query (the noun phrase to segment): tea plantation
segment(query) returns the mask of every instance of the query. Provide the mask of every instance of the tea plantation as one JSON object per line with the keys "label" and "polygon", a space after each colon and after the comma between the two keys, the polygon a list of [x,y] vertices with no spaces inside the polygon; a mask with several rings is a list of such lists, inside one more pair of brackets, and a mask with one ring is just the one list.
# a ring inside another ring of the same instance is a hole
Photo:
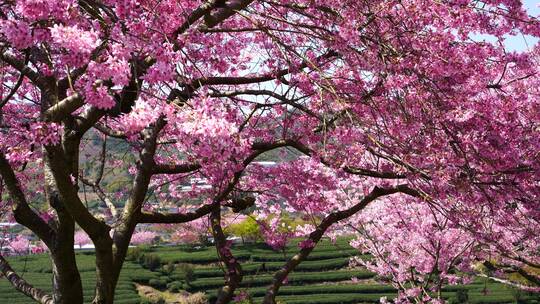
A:
{"label": "tea plantation", "polygon": [[[51,283],[52,271],[50,262],[47,255],[31,255],[11,258],[9,260],[12,267],[26,280],[37,287],[49,291],[51,288]],[[140,299],[134,286],[134,282],[143,281],[147,281],[158,276],[150,271],[135,263],[127,262],[124,267],[120,276],[115,298],[115,303],[122,304],[136,304],[140,303]],[[95,286],[95,265],[93,252],[77,253],[77,262],[81,275],[84,292],[85,303],[91,303],[92,298]],[[0,278],[0,303],[19,304],[36,303],[24,295],[16,291],[4,278]]]}
{"label": "tea plantation", "polygon": [[[205,292],[212,303],[215,298],[217,288],[223,285],[223,269],[218,265],[215,247],[162,246],[139,248],[131,250],[121,275],[116,294],[115,303],[124,304],[136,304],[145,302],[138,296],[135,283],[149,285],[160,290]],[[364,269],[348,269],[349,258],[358,252],[349,247],[346,241],[340,241],[336,244],[325,242],[319,244],[308,260],[298,266],[296,271],[289,276],[287,284],[280,289],[278,301],[288,304],[300,304],[379,303],[379,299],[384,296],[390,299],[396,296],[396,291],[390,286],[376,283],[374,274]],[[241,289],[250,294],[255,303],[260,303],[274,271],[280,268],[285,260],[297,249],[294,243],[283,252],[274,252],[262,244],[236,245],[232,251],[242,263],[245,274]],[[540,295],[515,291],[501,284],[478,278],[472,284],[447,287],[441,295],[453,303],[461,303],[457,294],[468,297],[468,303],[540,303]],[[51,268],[47,255],[34,255],[10,258],[11,265],[28,281],[38,287],[50,290]],[[86,302],[91,302],[95,279],[95,270],[93,252],[78,252],[77,258],[84,286]],[[30,299],[15,291],[4,278],[0,280],[1,303],[20,304],[33,303]],[[352,278],[361,282],[351,283]]]}

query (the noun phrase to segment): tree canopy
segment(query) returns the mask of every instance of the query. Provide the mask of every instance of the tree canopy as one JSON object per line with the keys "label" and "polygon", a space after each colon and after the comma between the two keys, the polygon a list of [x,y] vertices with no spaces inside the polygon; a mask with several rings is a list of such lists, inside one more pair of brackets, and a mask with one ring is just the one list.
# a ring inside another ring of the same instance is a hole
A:
{"label": "tree canopy", "polygon": [[[224,212],[254,212],[267,242],[277,244],[293,237],[303,237],[297,254],[277,272],[263,302],[272,304],[282,283],[325,235],[354,234],[356,247],[374,254],[369,267],[389,277],[401,291],[398,301],[441,301],[430,292],[457,280],[456,268],[465,273],[477,262],[499,269],[492,274],[505,281],[504,271],[519,272],[528,283],[506,282],[529,290],[540,287],[540,277],[528,269],[540,266],[540,88],[538,43],[523,52],[506,51],[503,41],[510,35],[540,36],[540,23],[516,0],[400,0],[380,1],[280,0],[10,0],[0,2],[0,126],[0,167],[3,217],[27,227],[45,244],[53,264],[52,295],[34,287],[13,272],[4,258],[0,258],[0,269],[17,289],[41,303],[83,303],[82,288],[74,252],[75,229],[79,226],[95,245],[97,278],[94,303],[114,303],[114,291],[130,241],[138,224],[180,224],[206,217],[227,274],[216,303],[229,303],[242,279],[241,265],[232,253],[221,223]],[[92,192],[109,210],[100,213],[86,204],[85,192]],[[302,219],[304,224],[288,229],[280,229],[288,215]],[[111,188],[106,181],[124,179]],[[261,162],[269,153],[275,163]]]}

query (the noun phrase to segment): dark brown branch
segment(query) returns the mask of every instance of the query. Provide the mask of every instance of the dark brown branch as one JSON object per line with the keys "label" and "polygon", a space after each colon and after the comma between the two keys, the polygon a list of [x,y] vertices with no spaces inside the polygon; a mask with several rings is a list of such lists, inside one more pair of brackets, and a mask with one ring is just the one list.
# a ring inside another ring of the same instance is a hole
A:
{"label": "dark brown branch", "polygon": [[153,166],[153,174],[176,174],[187,173],[195,171],[201,168],[202,167],[198,164],[157,164]]}
{"label": "dark brown branch", "polygon": [[[278,79],[293,72],[301,70],[309,66],[313,66],[313,63],[305,61],[296,68],[288,68],[264,75],[255,76],[229,77],[206,77],[193,80],[190,85],[191,90],[194,91],[199,88],[206,85],[237,85],[259,83],[273,80]],[[323,59],[327,59],[337,57],[339,54],[332,50],[329,50],[324,54],[320,56],[316,59],[317,62]]]}
{"label": "dark brown branch", "polygon": [[263,90],[245,89],[247,90],[242,90],[227,92],[218,92],[210,94],[211,97],[232,97],[240,95],[255,95],[253,96],[265,95],[281,101],[283,103],[267,104],[259,104],[262,106],[266,106],[279,105],[284,104],[289,105],[309,115],[320,119],[320,116],[308,108],[303,105],[296,102],[290,99],[285,96],[281,95],[269,90]]}
{"label": "dark brown branch", "polygon": [[[298,142],[290,140],[280,140],[273,142],[264,142],[254,143],[252,146],[253,153],[248,156],[244,161],[244,165],[248,165],[252,161],[259,155],[270,150],[278,148],[287,146],[291,146],[296,148],[300,150],[307,151],[305,147],[301,146]],[[190,164],[153,164],[153,174],[174,174],[187,173],[192,172],[201,168],[200,164],[194,163]]]}
{"label": "dark brown branch", "polygon": [[25,74],[21,73],[17,81],[8,94],[0,103],[0,109],[4,107],[7,103],[15,94],[22,84],[24,79],[24,75]]}
{"label": "dark brown branch", "polygon": [[82,202],[78,195],[78,190],[71,180],[71,175],[72,173],[68,167],[69,163],[66,153],[58,146],[46,146],[48,163],[57,188],[62,201],[67,202],[64,206],[69,213],[76,221],[82,229],[86,232],[96,245],[96,240],[104,237],[108,239],[110,227],[105,222],[94,217]]}
{"label": "dark brown branch", "polygon": [[87,109],[81,115],[77,117],[77,126],[76,124],[78,136],[82,138],[83,135],[91,128],[96,126],[97,122],[104,116],[105,116],[107,112],[94,106],[92,106]]}
{"label": "dark brown branch", "polygon": [[205,28],[212,28],[216,26],[225,20],[234,15],[239,11],[244,9],[251,4],[255,0],[229,0],[227,5],[222,8],[217,9],[213,11],[209,14],[205,15],[204,22],[205,20]]}
{"label": "dark brown branch", "polygon": [[94,126],[94,128],[98,130],[100,132],[110,137],[122,139],[127,139],[127,135],[124,133],[120,131],[114,130],[105,125],[101,123],[96,123]]}
{"label": "dark brown branch", "polygon": [[[379,198],[380,197],[397,193],[403,193],[417,197],[421,196],[418,192],[410,188],[406,185],[398,185],[398,186],[387,188],[383,188],[375,187],[371,192],[355,205],[345,210],[334,212],[325,217],[315,230],[308,236],[307,240],[311,240],[313,244],[317,244],[323,236],[326,231],[330,226],[355,214],[363,209],[371,202]],[[272,280],[272,284],[267,290],[263,303],[266,304],[275,304],[275,297],[277,294],[279,289],[290,272],[294,270],[301,262],[307,258],[314,248],[315,247],[304,247],[284,265],[282,269],[276,272]]]}
{"label": "dark brown branch", "polygon": [[[283,147],[291,147],[308,156],[313,155],[313,151],[308,147],[298,141],[290,139],[286,139],[273,142],[257,142],[252,145],[253,152],[243,163],[247,165],[260,154],[275,149]],[[389,171],[378,171],[352,166],[346,166],[342,169],[349,174],[360,175],[379,178],[390,179],[401,179],[407,177],[403,174]],[[201,168],[199,164],[154,164],[154,174],[175,174],[192,172]],[[321,158],[321,162],[327,166],[333,166],[330,162]]]}
{"label": "dark brown branch", "polygon": [[149,131],[144,133],[144,139],[143,148],[139,155],[140,161],[137,166],[137,170],[130,195],[128,199],[118,222],[119,223],[113,235],[113,243],[116,248],[113,257],[112,281],[116,283],[119,277],[129,244],[131,238],[138,222],[138,217],[147,194],[152,175],[152,167],[154,164],[154,156],[156,151],[157,141],[159,134],[166,124],[165,117],[160,116]]}
{"label": "dark brown branch", "polygon": [[107,195],[103,190],[101,186],[97,182],[93,182],[93,183],[82,176],[79,176],[79,180],[84,184],[90,186],[95,192],[100,200],[107,206],[110,211],[112,216],[116,219],[118,215],[118,213],[116,207]]}
{"label": "dark brown branch", "polygon": [[1,254],[0,257],[0,271],[6,278],[14,288],[39,303],[44,304],[53,304],[53,297],[42,290],[33,286],[26,281],[22,278],[12,269],[7,261]]}
{"label": "dark brown branch", "polygon": [[177,29],[172,34],[174,39],[175,39],[181,34],[188,30],[190,26],[196,22],[201,18],[209,13],[214,7],[217,1],[218,0],[210,0],[208,1],[207,1],[202,4],[196,9],[187,17],[185,22]]}
{"label": "dark brown branch", "polygon": [[540,276],[534,274],[534,273],[526,271],[526,270],[522,268],[518,268],[517,271],[520,275],[528,281],[532,283],[537,286],[540,286]]}
{"label": "dark brown branch", "polygon": [[51,244],[55,234],[54,230],[37,214],[32,210],[28,204],[24,194],[18,183],[18,181],[12,168],[2,152],[0,154],[0,174],[7,187],[10,196],[14,203],[13,208],[14,217],[17,222],[31,230],[42,240],[49,246]]}
{"label": "dark brown branch", "polygon": [[388,179],[402,179],[406,177],[404,174],[401,174],[389,171],[377,171],[351,166],[345,166],[343,169],[345,172],[356,175],[359,175],[372,177]]}
{"label": "dark brown branch", "polygon": [[[142,212],[138,215],[137,222],[140,223],[160,223],[164,224],[183,223],[189,222],[207,215],[214,209],[219,207],[219,205],[213,204],[206,204],[193,211],[184,213],[169,213],[147,212]],[[255,201],[254,197],[247,197],[245,198],[237,198],[231,199],[231,202],[223,205],[233,209],[233,212],[239,212],[254,205]]]}
{"label": "dark brown branch", "polygon": [[104,174],[107,152],[107,139],[106,136],[103,140],[101,150],[100,160],[100,164],[98,168],[98,171],[94,184],[98,185],[100,184]]}
{"label": "dark brown branch", "polygon": [[44,79],[42,75],[28,67],[24,62],[9,54],[0,52],[0,59],[8,64],[17,70],[22,74],[27,77],[40,88],[43,89],[48,87],[47,83]]}
{"label": "dark brown branch", "polygon": [[202,217],[209,214],[216,206],[211,204],[207,204],[199,208],[194,211],[185,213],[169,213],[145,212],[141,212],[138,217],[137,220],[138,223],[160,223],[165,224],[180,223],[184,223],[189,222]]}
{"label": "dark brown branch", "polygon": [[225,276],[225,284],[218,292],[215,304],[224,304],[228,303],[232,300],[235,291],[242,281],[243,275],[241,266],[237,259],[233,256],[225,235],[221,226],[221,208],[216,208],[211,211],[210,217],[212,233],[214,237],[215,243],[219,258],[225,266],[226,271]]}

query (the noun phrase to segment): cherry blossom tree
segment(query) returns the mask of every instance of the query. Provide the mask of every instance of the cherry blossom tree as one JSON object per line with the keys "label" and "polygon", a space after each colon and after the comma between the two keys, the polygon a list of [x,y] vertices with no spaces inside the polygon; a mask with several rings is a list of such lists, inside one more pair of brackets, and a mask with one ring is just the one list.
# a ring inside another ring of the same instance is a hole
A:
{"label": "cherry blossom tree", "polygon": [[210,231],[208,217],[205,216],[189,222],[184,224],[174,225],[173,228],[174,232],[170,236],[171,242],[179,244],[199,244],[204,241],[207,242]]}
{"label": "cherry blossom tree", "polygon": [[89,237],[84,231],[80,230],[78,230],[74,235],[74,244],[78,246],[80,247],[78,248],[82,248],[82,246],[92,243]]}
{"label": "cherry blossom tree", "polygon": [[352,242],[353,246],[364,252],[371,253],[372,259],[354,261],[381,275],[388,277],[392,283],[400,292],[396,302],[405,303],[437,303],[442,301],[441,295],[442,287],[449,284],[466,283],[469,279],[468,275],[472,272],[473,261],[479,248],[474,238],[465,231],[454,226],[452,222],[429,205],[403,201],[398,202],[389,200],[375,203],[367,207],[358,218],[358,223],[355,227],[359,237]]}
{"label": "cherry blossom tree", "polygon": [[155,232],[151,231],[139,231],[141,232],[136,232],[132,235],[131,240],[131,244],[135,245],[150,244],[156,239],[157,235]]}
{"label": "cherry blossom tree", "polygon": [[[503,42],[510,35],[540,36],[539,19],[528,15],[519,0],[372,1],[278,0],[8,0],[0,3],[0,79],[0,172],[4,217],[16,221],[33,232],[46,245],[53,265],[51,294],[36,288],[15,273],[6,260],[0,257],[0,268],[15,288],[40,303],[83,303],[83,288],[74,253],[75,226],[81,227],[95,245],[96,279],[94,304],[113,304],[116,284],[137,224],[182,224],[207,216],[222,265],[227,270],[216,303],[230,302],[243,278],[242,267],[232,253],[222,227],[222,212],[256,211],[258,219],[268,218],[270,225],[280,223],[280,215],[293,214],[307,223],[300,229],[305,238],[299,245],[299,251],[276,272],[263,301],[271,304],[289,273],[310,254],[322,237],[348,227],[368,225],[362,218],[363,209],[379,200],[412,203],[396,205],[390,218],[371,217],[373,221],[393,221],[394,231],[367,230],[379,244],[369,248],[383,248],[394,243],[379,234],[400,238],[399,230],[435,221],[447,223],[431,230],[445,238],[466,235],[481,247],[474,259],[496,261],[492,265],[521,273],[532,285],[540,286],[538,277],[526,269],[539,266],[540,127],[538,43],[525,52],[509,52]],[[438,210],[435,216],[404,223],[398,214]],[[89,208],[86,193],[91,190],[108,212]],[[259,158],[275,155],[276,166],[260,165]],[[433,261],[426,255],[425,264],[414,264],[419,272]],[[267,228],[266,238],[282,241]],[[407,233],[424,233],[428,226]],[[447,271],[448,263],[437,270]]]}
{"label": "cherry blossom tree", "polygon": [[29,253],[30,249],[30,243],[26,237],[18,235],[15,239],[11,241],[9,245],[9,249],[13,252],[13,254],[21,255]]}

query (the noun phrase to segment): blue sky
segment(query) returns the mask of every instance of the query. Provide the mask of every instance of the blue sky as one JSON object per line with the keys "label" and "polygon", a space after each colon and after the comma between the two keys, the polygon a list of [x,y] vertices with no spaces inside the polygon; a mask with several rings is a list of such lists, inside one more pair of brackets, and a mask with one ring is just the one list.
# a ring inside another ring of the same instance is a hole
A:
{"label": "blue sky", "polygon": [[[533,37],[527,36],[517,35],[519,36],[514,36],[506,38],[505,44],[508,50],[517,51],[522,51],[526,50],[534,45],[539,40]],[[540,7],[538,7],[540,0],[524,0],[524,4],[528,11],[530,15],[540,17]]]}

